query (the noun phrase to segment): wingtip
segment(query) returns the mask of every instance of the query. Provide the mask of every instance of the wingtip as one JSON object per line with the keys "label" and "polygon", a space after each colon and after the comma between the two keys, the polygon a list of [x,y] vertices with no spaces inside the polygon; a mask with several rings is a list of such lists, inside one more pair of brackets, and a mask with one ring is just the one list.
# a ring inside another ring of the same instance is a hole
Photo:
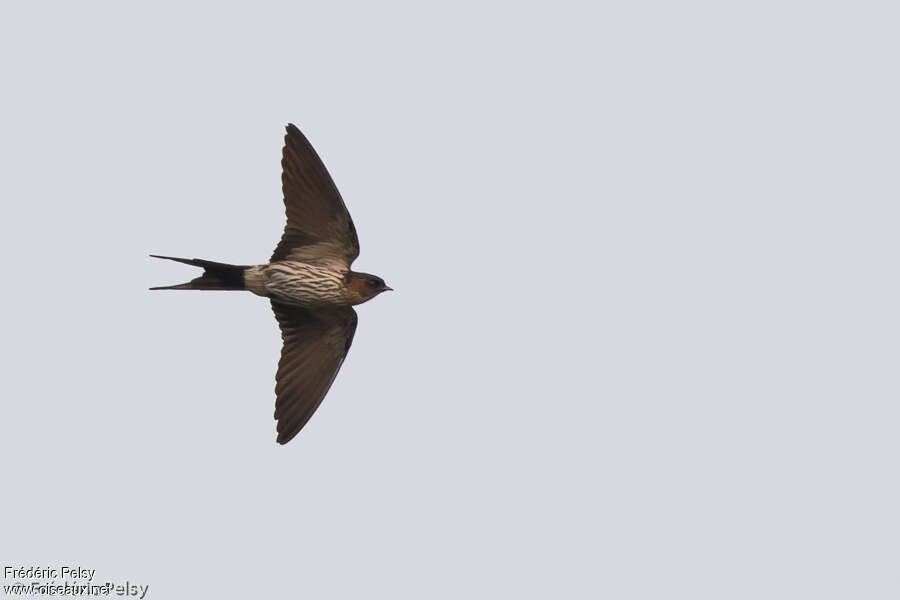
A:
{"label": "wingtip", "polygon": [[297,436],[297,435],[302,427],[294,431],[281,431],[277,432],[276,443],[282,446],[285,445]]}

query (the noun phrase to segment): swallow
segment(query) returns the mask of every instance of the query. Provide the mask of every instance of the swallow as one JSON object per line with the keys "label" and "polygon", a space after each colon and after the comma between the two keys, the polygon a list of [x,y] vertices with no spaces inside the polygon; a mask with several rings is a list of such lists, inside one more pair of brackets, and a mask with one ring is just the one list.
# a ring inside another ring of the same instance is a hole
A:
{"label": "swallow", "polygon": [[323,163],[307,139],[295,125],[287,124],[282,155],[282,186],[286,217],[284,232],[268,263],[260,265],[234,265],[204,260],[155,255],[149,256],[203,268],[203,274],[187,283],[150,288],[154,290],[244,290],[268,298],[281,331],[283,345],[276,375],[276,399],[274,416],[277,421],[277,443],[285,444],[295,437],[311,418],[332,385],[352,343],[358,320],[354,307],[392,289],[379,276],[353,271],[349,268],[360,252],[357,233],[342,197]]}

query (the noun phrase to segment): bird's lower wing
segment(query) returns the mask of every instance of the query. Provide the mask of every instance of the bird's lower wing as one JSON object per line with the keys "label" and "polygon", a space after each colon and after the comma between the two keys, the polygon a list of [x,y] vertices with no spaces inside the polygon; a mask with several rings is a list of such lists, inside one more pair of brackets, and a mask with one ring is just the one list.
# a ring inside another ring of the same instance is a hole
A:
{"label": "bird's lower wing", "polygon": [[276,402],[275,417],[277,421],[278,443],[283,444],[291,440],[304,426],[318,407],[334,381],[352,342],[357,323],[357,313],[350,307],[331,307],[310,309],[273,302],[272,307],[282,332],[283,346],[276,377]]}

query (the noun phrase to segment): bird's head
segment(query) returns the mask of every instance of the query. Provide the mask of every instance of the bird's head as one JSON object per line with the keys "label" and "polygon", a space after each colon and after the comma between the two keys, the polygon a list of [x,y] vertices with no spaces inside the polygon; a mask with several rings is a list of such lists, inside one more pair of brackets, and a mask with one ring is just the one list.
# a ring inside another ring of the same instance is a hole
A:
{"label": "bird's head", "polygon": [[374,275],[363,273],[349,272],[347,278],[347,285],[351,295],[352,304],[360,304],[371,299],[385,291],[390,291],[393,289],[388,287],[382,278]]}

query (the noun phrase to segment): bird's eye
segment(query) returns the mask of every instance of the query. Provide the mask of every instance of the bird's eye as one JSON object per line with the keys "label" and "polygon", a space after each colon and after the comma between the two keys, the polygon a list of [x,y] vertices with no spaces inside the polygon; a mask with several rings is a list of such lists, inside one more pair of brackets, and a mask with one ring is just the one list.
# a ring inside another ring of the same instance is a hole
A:
{"label": "bird's eye", "polygon": [[368,285],[371,287],[376,288],[374,287],[379,287],[379,281],[373,279],[369,279],[371,280],[368,280]]}

